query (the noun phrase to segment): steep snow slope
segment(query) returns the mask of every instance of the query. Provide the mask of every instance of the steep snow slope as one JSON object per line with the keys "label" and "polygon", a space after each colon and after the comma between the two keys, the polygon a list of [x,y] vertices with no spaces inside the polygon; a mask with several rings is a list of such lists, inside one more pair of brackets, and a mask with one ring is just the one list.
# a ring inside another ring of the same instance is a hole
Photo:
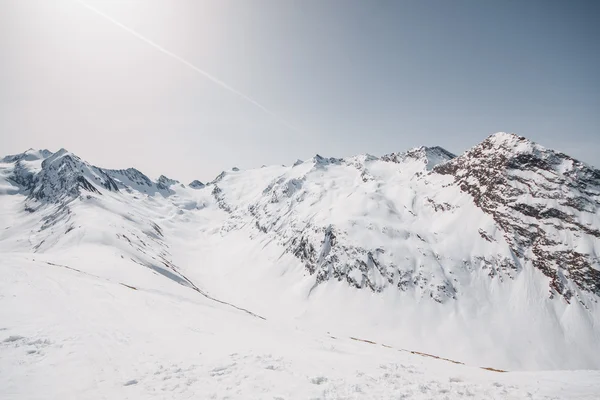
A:
{"label": "steep snow slope", "polygon": [[[28,165],[6,157],[0,167],[5,196],[1,195],[0,251],[5,255],[16,253],[136,286],[149,276],[203,296],[195,291],[259,315],[280,326],[348,338],[352,336],[466,362],[470,365],[515,369],[565,369],[600,368],[600,342],[597,282],[599,239],[593,232],[599,227],[597,170],[566,158],[549,169],[523,160],[523,154],[545,160],[558,154],[513,135],[497,134],[457,158],[440,148],[420,148],[379,158],[365,155],[342,159],[318,157],[286,167],[275,166],[243,171],[225,171],[209,184],[189,188],[164,176],[155,183],[136,169],[113,171],[95,167],[65,151],[39,157]],[[541,193],[555,196],[555,208],[570,217],[566,219],[521,214],[522,206],[509,207],[513,204],[541,204]],[[526,229],[558,243],[526,242],[522,238]],[[588,264],[575,264],[560,255],[572,250]],[[509,189],[516,184],[531,188],[515,196]],[[552,255],[544,265],[536,246]],[[549,271],[554,271],[568,291],[561,289]],[[529,175],[516,177],[526,167],[515,168],[526,164]],[[504,154],[503,163],[495,162],[496,154]],[[497,142],[515,144],[495,148]],[[480,156],[479,147],[489,152]],[[484,180],[495,176],[493,183]]]}
{"label": "steep snow slope", "polygon": [[[195,247],[204,249],[196,258],[207,257],[215,248],[219,250],[209,264],[225,270],[228,275],[221,293],[249,305],[263,314],[276,313],[280,319],[289,314],[330,330],[371,336],[376,339],[475,363],[486,362],[510,368],[575,368],[599,366],[598,313],[596,296],[583,292],[589,302],[569,305],[564,299],[551,300],[550,283],[542,271],[516,256],[493,217],[473,204],[472,196],[453,183],[452,176],[425,172],[431,164],[428,158],[396,157],[390,163],[367,155],[344,160],[316,158],[290,168],[273,167],[241,172],[225,172],[213,184],[212,192],[220,208],[232,215],[220,231],[240,243],[248,236],[258,242],[241,251],[228,241],[201,236]],[[281,310],[251,293],[270,293],[270,297],[287,304]],[[598,244],[595,238],[585,237],[593,246]],[[294,258],[301,260],[305,271],[295,262]],[[228,290],[236,281],[241,283],[233,290]],[[283,285],[279,275],[289,277]]]}

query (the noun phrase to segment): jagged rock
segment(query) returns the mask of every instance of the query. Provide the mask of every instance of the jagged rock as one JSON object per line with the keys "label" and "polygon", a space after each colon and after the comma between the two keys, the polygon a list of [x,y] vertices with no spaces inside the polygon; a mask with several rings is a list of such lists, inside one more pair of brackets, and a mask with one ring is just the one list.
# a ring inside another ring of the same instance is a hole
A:
{"label": "jagged rock", "polygon": [[82,190],[94,193],[99,194],[98,186],[110,191],[119,191],[116,182],[105,172],[102,169],[92,166],[64,149],[60,149],[59,151],[44,159],[41,165],[41,169],[37,174],[31,187],[29,197],[36,200],[55,203],[67,198],[73,198],[80,195]]}
{"label": "jagged rock", "polygon": [[200,189],[206,186],[204,184],[198,180],[195,180],[191,182],[190,181],[189,186],[195,189]]}
{"label": "jagged rock", "polygon": [[119,183],[119,186],[125,188],[127,187],[139,190],[146,190],[153,186],[153,182],[145,175],[138,170],[134,168],[130,168],[123,170],[105,170],[106,173]]}
{"label": "jagged rock", "polygon": [[170,187],[174,185],[179,184],[179,181],[172,179],[166,177],[166,176],[162,175],[158,178],[157,182],[157,186],[159,190],[163,190],[167,191],[171,188]]}
{"label": "jagged rock", "polygon": [[427,171],[431,170],[435,166],[455,158],[457,156],[440,147],[428,147],[422,146],[417,148],[411,149],[405,152],[388,154],[381,157],[382,160],[397,163],[403,163],[409,160],[413,160],[424,163]]}

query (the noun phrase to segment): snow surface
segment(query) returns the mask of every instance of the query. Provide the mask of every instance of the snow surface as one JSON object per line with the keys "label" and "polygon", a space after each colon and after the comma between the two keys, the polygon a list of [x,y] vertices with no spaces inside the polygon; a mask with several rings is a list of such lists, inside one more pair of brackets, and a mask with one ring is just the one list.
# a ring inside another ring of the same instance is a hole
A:
{"label": "snow surface", "polygon": [[[0,311],[0,385],[3,399],[75,398],[80,399],[115,398],[124,399],[185,398],[242,399],[381,399],[385,398],[444,399],[474,398],[479,399],[594,399],[600,392],[600,375],[599,371],[553,372],[496,372],[450,362],[357,340],[261,319],[206,298],[194,291],[149,273],[147,269],[121,265],[130,270],[125,278],[101,276],[48,263],[47,257],[14,254],[0,260],[0,291],[2,295]],[[87,262],[102,271],[101,261],[91,258]]]}
{"label": "snow surface", "polygon": [[215,399],[382,399],[386,398],[445,399],[473,398],[478,399],[595,399],[600,392],[600,371],[522,372],[496,372],[454,363],[375,344],[332,335],[274,321],[264,320],[206,298],[194,291],[155,275],[142,267],[136,269],[124,262],[120,267],[129,269],[125,277],[106,273],[101,260],[91,257],[86,262],[90,269],[105,271],[103,276],[69,268],[82,263],[74,258],[71,265],[49,264],[47,255],[13,254],[0,260],[0,305],[0,385],[3,399],[75,398],[80,399],[115,398],[121,399],[186,398]]}
{"label": "snow surface", "polygon": [[[600,314],[596,303],[565,302],[561,297],[548,297],[548,278],[526,264],[516,271],[491,270],[479,257],[501,260],[513,256],[492,218],[473,205],[470,197],[454,186],[448,176],[428,173],[434,165],[448,160],[452,155],[423,148],[382,158],[365,155],[342,159],[318,157],[288,167],[276,166],[225,172],[205,187],[192,189],[165,177],[155,183],[135,169],[112,171],[95,168],[67,152],[43,153],[55,166],[43,172],[40,158],[30,161],[33,174],[40,174],[46,198],[34,199],[11,179],[17,161],[4,158],[0,168],[0,202],[0,397],[10,399],[66,398],[239,398],[292,399],[383,398],[600,399],[600,366]],[[290,243],[301,238],[317,246],[314,275],[290,249]],[[366,267],[337,270],[353,252],[364,255]],[[77,190],[77,177],[60,175],[78,170],[96,190]],[[394,265],[394,285],[376,265]],[[332,276],[345,272],[349,278],[340,281]],[[401,290],[403,273],[412,274]],[[484,240],[481,229],[494,240]],[[513,372],[485,370],[484,366]]]}

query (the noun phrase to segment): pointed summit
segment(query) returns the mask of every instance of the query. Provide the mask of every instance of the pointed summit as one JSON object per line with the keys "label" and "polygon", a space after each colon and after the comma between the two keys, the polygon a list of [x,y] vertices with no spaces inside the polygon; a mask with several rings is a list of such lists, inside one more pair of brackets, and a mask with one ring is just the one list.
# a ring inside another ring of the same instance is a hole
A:
{"label": "pointed summit", "polygon": [[0,160],[3,162],[14,162],[23,160],[24,161],[31,161],[42,160],[49,157],[54,153],[46,149],[35,149],[31,148],[22,153],[11,155],[6,156]]}
{"label": "pointed summit", "polygon": [[397,163],[402,163],[414,161],[420,162],[424,164],[426,170],[431,170],[436,166],[457,157],[454,154],[438,146],[430,147],[423,146],[411,149],[405,152],[387,154],[381,158],[382,160]]}
{"label": "pointed summit", "polygon": [[537,148],[544,149],[543,147],[524,137],[511,133],[499,132],[489,136],[482,142],[473,148],[481,147],[485,149],[492,149],[509,150],[522,153],[523,152],[529,152]]}
{"label": "pointed summit", "polygon": [[88,163],[65,149],[61,149],[44,160],[41,164],[41,170],[37,175],[33,186],[29,195],[30,199],[52,203],[59,202],[64,199],[71,199],[80,195],[82,190],[92,193],[101,194],[100,189],[102,188],[111,191],[119,191],[117,184],[105,171]]}
{"label": "pointed summit", "polygon": [[169,190],[170,187],[174,185],[179,183],[179,181],[172,179],[169,178],[163,175],[162,175],[158,178],[157,183],[157,188],[160,190]]}
{"label": "pointed summit", "polygon": [[193,180],[195,181],[190,182],[188,186],[195,189],[200,189],[205,187],[205,184],[198,180]]}

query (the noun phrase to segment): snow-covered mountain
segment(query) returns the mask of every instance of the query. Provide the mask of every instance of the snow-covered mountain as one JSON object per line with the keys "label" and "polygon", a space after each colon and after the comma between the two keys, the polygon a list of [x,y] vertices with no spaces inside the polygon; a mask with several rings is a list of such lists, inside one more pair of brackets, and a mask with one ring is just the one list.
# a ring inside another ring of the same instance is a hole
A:
{"label": "snow-covered mountain", "polygon": [[600,227],[597,216],[600,203],[600,171],[563,154],[552,151],[518,136],[506,134],[498,134],[489,138],[460,157],[435,169],[437,173],[452,175],[461,190],[471,195],[476,206],[493,217],[505,240],[514,254],[511,268],[522,268],[523,263],[529,263],[550,278],[550,295],[561,294],[568,303],[574,295],[580,303],[596,302],[600,292],[600,260],[597,255]]}
{"label": "snow-covered mountain", "polygon": [[211,299],[264,318],[342,336],[352,336],[479,365],[516,369],[553,369],[600,368],[600,170],[513,134],[497,133],[458,157],[440,147],[422,147],[379,157],[362,155],[346,158],[316,157],[287,166],[271,166],[248,170],[230,169],[206,184],[196,180],[187,185],[163,176],[154,181],[136,169],[110,170],[94,166],[67,151],[31,150],[2,158],[0,165],[0,200],[2,204],[0,250],[4,254],[66,266],[107,279],[130,282],[149,274],[198,292]]}

